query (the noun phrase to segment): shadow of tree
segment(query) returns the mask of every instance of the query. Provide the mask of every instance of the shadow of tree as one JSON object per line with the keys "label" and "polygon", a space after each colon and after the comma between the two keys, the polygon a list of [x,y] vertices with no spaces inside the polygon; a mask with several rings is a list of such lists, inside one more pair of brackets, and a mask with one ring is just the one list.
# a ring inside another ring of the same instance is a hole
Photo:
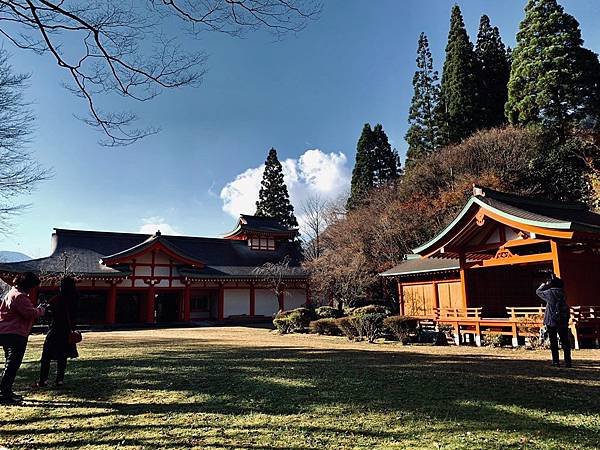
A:
{"label": "shadow of tree", "polygon": [[[153,446],[148,440],[138,437],[138,432],[164,429],[165,422],[133,424],[125,420],[100,425],[96,419],[154,416],[213,414],[230,417],[258,414],[282,418],[258,425],[241,423],[203,424],[204,433],[229,427],[229,431],[246,435],[257,433],[277,433],[288,420],[287,416],[306,415],[311,417],[327,414],[340,419],[322,424],[318,419],[288,425],[301,435],[350,433],[370,439],[403,440],[413,431],[402,423],[427,423],[444,433],[473,432],[494,433],[506,431],[543,437],[561,447],[573,447],[574,437],[578,446],[595,447],[600,441],[600,365],[589,361],[570,371],[553,369],[543,361],[510,358],[505,355],[431,354],[407,351],[370,351],[339,349],[313,349],[290,347],[244,347],[217,345],[199,345],[197,341],[155,341],[152,350],[124,348],[122,354],[114,357],[75,360],[69,365],[71,385],[66,389],[29,402],[40,413],[22,417],[1,417],[0,427],[11,425],[1,433],[12,438],[34,434],[47,413],[55,420],[67,421],[74,416],[69,411],[75,408],[86,412],[77,414],[78,423],[69,428],[69,433],[94,432],[105,446],[117,446],[122,440],[110,438],[111,434],[128,435],[127,445]],[[343,417],[375,414],[382,419],[382,429],[357,428],[356,423],[346,423]],[[160,448],[180,448],[183,444],[193,446],[193,436],[161,440]],[[556,420],[555,414],[596,418],[584,423]],[[60,440],[60,446],[76,447],[90,444],[89,438]],[[36,367],[31,364],[24,369],[29,379],[34,379]],[[245,448],[282,448],[248,443]],[[321,448],[307,441],[295,448]]]}

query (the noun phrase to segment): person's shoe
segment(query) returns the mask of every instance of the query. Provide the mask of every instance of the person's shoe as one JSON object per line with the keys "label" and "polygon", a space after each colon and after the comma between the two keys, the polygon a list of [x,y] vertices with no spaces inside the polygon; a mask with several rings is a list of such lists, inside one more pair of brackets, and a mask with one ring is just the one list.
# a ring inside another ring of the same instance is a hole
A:
{"label": "person's shoe", "polygon": [[0,403],[7,405],[18,405],[22,403],[23,398],[20,396],[18,396],[13,393],[9,394],[0,396]]}

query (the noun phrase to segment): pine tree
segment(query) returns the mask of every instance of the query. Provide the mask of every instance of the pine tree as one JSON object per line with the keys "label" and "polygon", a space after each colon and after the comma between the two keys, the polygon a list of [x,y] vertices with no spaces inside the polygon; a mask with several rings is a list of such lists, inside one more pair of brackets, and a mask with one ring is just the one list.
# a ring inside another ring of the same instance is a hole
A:
{"label": "pine tree", "polygon": [[372,130],[370,123],[364,125],[357,147],[356,160],[352,175],[351,188],[351,192],[346,206],[348,210],[354,209],[362,203],[373,188],[397,180],[401,172],[399,158],[397,152],[392,149],[387,136],[381,124],[377,124]]}
{"label": "pine tree", "polygon": [[276,150],[272,147],[265,162],[265,167],[259,193],[259,199],[256,203],[256,215],[261,216],[270,217],[278,220],[283,225],[291,229],[298,227],[298,223],[294,213],[294,209],[290,202],[287,187],[284,181],[283,173],[281,164],[278,159]]}
{"label": "pine tree", "polygon": [[510,66],[507,52],[501,38],[498,28],[491,26],[489,17],[484,14],[481,18],[475,51],[478,67],[478,90],[479,128],[484,129],[496,127],[506,123],[504,107],[508,98],[508,81],[510,73]]}
{"label": "pine tree", "polygon": [[476,72],[477,65],[473,47],[466,30],[460,8],[456,4],[452,9],[450,28],[446,50],[446,59],[444,63],[438,112],[439,123],[443,136],[442,143],[446,144],[459,142],[473,133],[478,127],[477,89]]}
{"label": "pine tree", "polygon": [[430,153],[438,147],[440,140],[439,122],[436,118],[436,114],[439,97],[438,73],[434,69],[432,56],[430,51],[427,36],[422,32],[419,37],[417,52],[417,70],[413,77],[413,85],[414,91],[409,113],[409,128],[405,136],[408,146],[406,164],[407,168],[417,160]]}
{"label": "pine tree", "polygon": [[373,142],[374,146],[372,155],[374,159],[373,165],[373,183],[374,187],[380,186],[397,180],[400,175],[400,164],[398,154],[396,150],[392,148],[389,142],[388,137],[381,124],[377,124],[373,129]]}
{"label": "pine tree", "polygon": [[352,173],[351,188],[350,196],[347,202],[347,209],[349,210],[358,206],[372,188],[374,184],[373,173],[373,159],[372,152],[374,144],[374,137],[373,130],[368,122],[363,127],[362,132],[357,144],[357,149],[354,168]]}
{"label": "pine tree", "polygon": [[512,63],[509,82],[509,95],[505,110],[511,124],[538,124],[555,131],[563,138],[572,127],[589,126],[597,126],[599,117],[598,100],[600,93],[600,65],[596,54],[582,47],[583,42],[578,22],[574,17],[564,12],[563,8],[554,0],[529,0],[525,10],[525,17],[521,23],[517,37],[517,44],[512,55]]}

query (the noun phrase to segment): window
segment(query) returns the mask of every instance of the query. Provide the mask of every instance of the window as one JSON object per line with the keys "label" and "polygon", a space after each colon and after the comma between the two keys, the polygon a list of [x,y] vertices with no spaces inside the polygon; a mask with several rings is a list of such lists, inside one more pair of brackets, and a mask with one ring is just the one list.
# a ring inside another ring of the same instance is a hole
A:
{"label": "window", "polygon": [[251,238],[248,240],[248,244],[252,250],[275,250],[275,240],[272,238]]}
{"label": "window", "polygon": [[193,294],[190,299],[190,309],[193,311],[209,311],[209,294]]}

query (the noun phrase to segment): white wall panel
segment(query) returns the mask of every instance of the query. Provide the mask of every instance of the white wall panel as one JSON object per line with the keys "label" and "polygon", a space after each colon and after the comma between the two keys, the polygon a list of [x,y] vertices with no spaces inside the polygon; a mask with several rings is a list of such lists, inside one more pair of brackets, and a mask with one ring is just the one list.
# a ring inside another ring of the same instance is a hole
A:
{"label": "white wall panel", "polygon": [[284,298],[284,309],[289,310],[298,308],[302,306],[306,303],[306,293],[305,289],[290,289],[286,290]]}
{"label": "white wall panel", "polygon": [[250,311],[250,289],[224,289],[224,314],[225,318],[235,315],[249,315]]}
{"label": "white wall panel", "polygon": [[276,296],[272,290],[264,289],[255,289],[255,314],[258,315],[272,316],[273,314],[277,313],[278,309],[278,302]]}

